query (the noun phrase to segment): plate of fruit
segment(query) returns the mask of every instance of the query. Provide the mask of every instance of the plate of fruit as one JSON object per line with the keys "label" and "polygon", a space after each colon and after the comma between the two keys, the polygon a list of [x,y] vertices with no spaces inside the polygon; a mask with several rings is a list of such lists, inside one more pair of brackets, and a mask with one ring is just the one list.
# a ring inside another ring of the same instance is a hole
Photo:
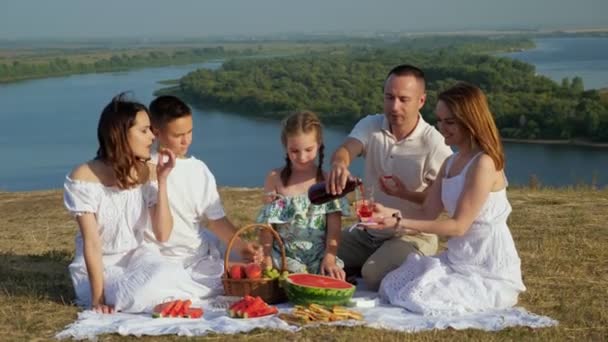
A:
{"label": "plate of fruit", "polygon": [[192,301],[188,299],[186,300],[175,300],[166,302],[156,305],[153,310],[152,317],[155,318],[166,318],[170,317],[177,318],[201,318],[204,312],[202,308],[191,307]]}
{"label": "plate of fruit", "polygon": [[241,300],[236,302],[229,307],[227,311],[229,316],[233,318],[247,319],[270,316],[278,313],[278,309],[274,306],[268,305],[261,297],[245,296]]}

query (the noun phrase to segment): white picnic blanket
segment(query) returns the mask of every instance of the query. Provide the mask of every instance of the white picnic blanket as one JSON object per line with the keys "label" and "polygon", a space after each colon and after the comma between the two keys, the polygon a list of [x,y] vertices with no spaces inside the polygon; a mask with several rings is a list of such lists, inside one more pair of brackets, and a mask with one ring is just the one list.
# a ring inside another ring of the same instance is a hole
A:
{"label": "white picnic blanket", "polygon": [[[276,316],[247,319],[229,318],[221,300],[215,299],[192,304],[201,307],[205,310],[203,319],[165,318],[154,319],[148,314],[134,314],[118,313],[107,315],[86,311],[79,313],[78,319],[56,335],[58,339],[72,338],[77,339],[94,339],[97,335],[115,333],[122,335],[162,335],[197,336],[209,333],[223,333],[227,334],[251,331],[256,328],[277,329],[295,332],[303,328],[286,323]],[[536,315],[518,307],[504,310],[499,310],[458,316],[430,317],[412,313],[402,308],[380,303],[374,300],[376,293],[358,289],[353,298],[370,307],[359,307],[353,308],[364,315],[364,321],[338,321],[329,324],[349,326],[360,325],[375,328],[406,332],[415,332],[427,330],[452,328],[457,330],[470,328],[491,331],[495,331],[514,326],[524,326],[532,328],[541,328],[557,325],[558,322],[548,317]],[[278,306],[280,312],[289,312],[293,305],[282,304]]]}

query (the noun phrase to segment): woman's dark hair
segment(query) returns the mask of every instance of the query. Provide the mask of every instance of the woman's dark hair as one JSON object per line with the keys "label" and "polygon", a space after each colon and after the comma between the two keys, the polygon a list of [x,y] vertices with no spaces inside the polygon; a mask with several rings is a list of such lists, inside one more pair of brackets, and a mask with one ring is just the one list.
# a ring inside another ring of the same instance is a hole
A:
{"label": "woman's dark hair", "polygon": [[142,183],[148,179],[148,168],[145,161],[136,157],[128,143],[128,131],[135,123],[137,113],[142,111],[149,115],[148,109],[142,104],[127,99],[126,93],[121,93],[113,98],[109,104],[104,107],[99,120],[97,133],[99,145],[97,152],[96,159],[100,160],[110,166],[113,171],[117,187],[123,189],[129,188]]}
{"label": "woman's dark hair", "polygon": [[[322,168],[324,156],[324,149],[322,127],[321,123],[318,117],[314,112],[307,111],[293,113],[283,121],[283,127],[281,135],[281,140],[284,147],[287,147],[287,141],[288,137],[304,133],[309,133],[314,132],[319,148],[318,154],[319,158],[316,179],[318,182],[324,180],[324,176]],[[292,172],[291,167],[291,161],[288,155],[286,155],[286,166],[281,170],[280,177],[283,185],[287,186]]]}

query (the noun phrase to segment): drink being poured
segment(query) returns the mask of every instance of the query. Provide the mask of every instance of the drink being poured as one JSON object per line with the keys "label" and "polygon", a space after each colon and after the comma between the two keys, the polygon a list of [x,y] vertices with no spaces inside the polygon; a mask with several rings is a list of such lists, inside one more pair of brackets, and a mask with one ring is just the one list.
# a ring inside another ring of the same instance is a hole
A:
{"label": "drink being poured", "polygon": [[318,205],[326,203],[332,200],[340,198],[353,191],[359,186],[362,186],[362,180],[358,178],[352,177],[347,180],[345,187],[340,194],[332,194],[326,191],[326,182],[320,182],[313,185],[309,188],[308,193],[308,197],[311,203]]}
{"label": "drink being poured", "polygon": [[369,201],[365,200],[358,204],[357,213],[358,216],[361,222],[365,222],[369,221],[369,220],[373,214],[373,204],[369,203]]}
{"label": "drink being poured", "polygon": [[373,214],[374,201],[373,196],[373,186],[371,186],[367,189],[364,188],[363,184],[360,184],[357,194],[355,203],[357,216],[358,216],[361,222],[366,222],[370,221]]}

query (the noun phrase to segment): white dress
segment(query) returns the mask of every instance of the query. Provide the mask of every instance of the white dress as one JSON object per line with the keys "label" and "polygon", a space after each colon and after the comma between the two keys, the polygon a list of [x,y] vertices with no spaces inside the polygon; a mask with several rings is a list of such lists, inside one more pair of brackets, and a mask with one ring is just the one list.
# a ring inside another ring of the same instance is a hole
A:
{"label": "white dress", "polygon": [[[148,183],[134,188],[123,190],[113,187],[108,187],[98,183],[74,180],[67,177],[64,186],[64,205],[73,216],[79,216],[85,213],[94,213],[98,224],[102,253],[105,304],[114,305],[117,311],[128,312],[150,312],[156,304],[172,299],[198,298],[209,290],[194,282],[183,268],[164,259],[155,245],[142,243],[144,230],[151,224],[150,214],[148,208],[156,203],[157,191],[155,183]],[[89,306],[91,302],[90,283],[83,253],[83,240],[79,231],[76,238],[76,250],[75,257],[69,268],[76,295],[76,303],[82,306]]]}
{"label": "white dress", "polygon": [[[448,250],[439,255],[430,257],[411,254],[401,266],[387,275],[383,280],[380,287],[380,295],[394,305],[401,306],[413,312],[429,315],[457,314],[512,307],[517,301],[519,293],[526,290],[522,281],[519,257],[506,222],[511,210],[506,193],[506,188],[499,191],[490,193],[479,214],[467,232],[462,237],[453,237],[448,240]],[[458,201],[463,189],[468,168],[477,155],[467,163],[459,175],[442,179],[442,203],[450,216],[454,215]],[[447,175],[454,159],[453,155],[448,161],[446,169]]]}

